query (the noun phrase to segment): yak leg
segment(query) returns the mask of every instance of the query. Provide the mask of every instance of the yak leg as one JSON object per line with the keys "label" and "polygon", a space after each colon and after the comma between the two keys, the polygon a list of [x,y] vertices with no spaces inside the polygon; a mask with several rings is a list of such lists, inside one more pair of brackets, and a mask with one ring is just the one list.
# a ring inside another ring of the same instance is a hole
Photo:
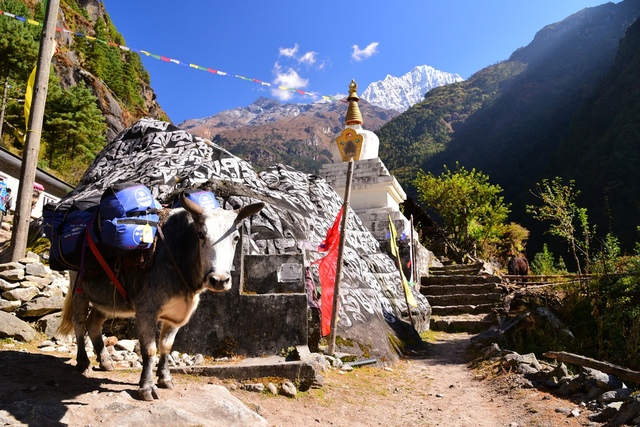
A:
{"label": "yak leg", "polygon": [[84,373],[90,366],[90,361],[86,352],[85,343],[85,339],[86,323],[89,310],[89,301],[83,293],[76,293],[72,296],[73,300],[73,312],[72,319],[74,331],[76,339],[77,348],[76,363],[76,369]]}
{"label": "yak leg", "polygon": [[139,384],[140,387],[138,391],[140,398],[147,401],[151,401],[159,398],[158,390],[155,384],[153,373],[156,351],[155,335],[157,316],[144,312],[138,311],[136,315],[136,328],[138,332],[138,336],[140,347],[143,368]]}
{"label": "yak leg", "polygon": [[87,319],[86,329],[93,344],[97,359],[99,363],[100,369],[107,371],[113,370],[114,368],[111,358],[104,344],[102,336],[102,325],[106,319],[106,315],[100,311],[94,308],[92,308]]}
{"label": "yak leg", "polygon": [[159,349],[160,357],[157,370],[158,382],[158,386],[169,389],[173,389],[174,387],[173,381],[169,369],[168,360],[174,340],[179,328],[163,323],[160,335]]}

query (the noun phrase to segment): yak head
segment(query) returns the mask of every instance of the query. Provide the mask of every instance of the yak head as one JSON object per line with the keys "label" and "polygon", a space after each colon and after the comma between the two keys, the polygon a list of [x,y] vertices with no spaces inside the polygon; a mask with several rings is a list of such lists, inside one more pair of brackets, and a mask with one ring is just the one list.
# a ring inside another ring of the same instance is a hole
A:
{"label": "yak head", "polygon": [[198,231],[199,249],[203,270],[202,284],[205,289],[217,292],[228,291],[231,287],[231,271],[234,259],[236,246],[240,236],[237,226],[244,219],[258,212],[264,207],[264,203],[256,203],[244,206],[236,211],[225,210],[221,208],[213,209],[206,209],[181,194],[180,199],[182,207],[191,214]]}

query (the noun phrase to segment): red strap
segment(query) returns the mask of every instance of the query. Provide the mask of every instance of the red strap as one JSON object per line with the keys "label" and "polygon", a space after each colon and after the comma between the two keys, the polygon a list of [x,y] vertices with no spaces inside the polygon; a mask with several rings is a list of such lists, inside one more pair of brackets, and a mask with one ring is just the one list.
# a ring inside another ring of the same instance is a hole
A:
{"label": "red strap", "polygon": [[[83,292],[83,289],[81,283],[81,279],[82,275],[80,274],[79,273],[76,277],[76,280],[74,281],[73,288],[75,293],[79,293],[78,294]],[[81,257],[84,257],[84,247],[83,250],[83,256]]]}
{"label": "red strap", "polygon": [[[105,260],[100,253],[98,249],[92,239],[90,230],[91,226],[88,226],[86,232],[88,244],[92,252],[116,288],[125,300],[127,300],[126,291],[120,283],[115,275]],[[89,224],[93,224],[93,220],[92,222]]]}

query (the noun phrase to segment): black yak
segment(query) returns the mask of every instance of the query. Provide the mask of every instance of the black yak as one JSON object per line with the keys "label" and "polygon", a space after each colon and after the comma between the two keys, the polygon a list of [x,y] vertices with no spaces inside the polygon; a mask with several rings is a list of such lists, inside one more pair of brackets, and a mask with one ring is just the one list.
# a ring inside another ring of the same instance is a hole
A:
{"label": "black yak", "polygon": [[113,365],[102,339],[102,326],[107,317],[134,317],[143,361],[143,368],[139,385],[139,396],[146,401],[159,398],[153,375],[154,357],[156,353],[156,332],[157,322],[161,324],[157,373],[159,387],[171,389],[173,385],[167,359],[179,328],[187,323],[198,305],[200,293],[206,290],[221,292],[231,289],[231,270],[239,233],[236,228],[241,220],[260,211],[265,204],[258,203],[245,206],[237,211],[218,209],[206,210],[181,194],[181,208],[173,209],[161,227],[161,234],[152,257],[152,264],[148,269],[125,272],[121,277],[122,285],[126,291],[126,298],[118,292],[106,274],[74,280],[78,273],[72,272],[70,289],[66,296],[59,333],[67,336],[73,328],[77,342],[77,369],[84,372],[91,366],[84,345],[85,330],[91,339],[101,370],[113,370]]}

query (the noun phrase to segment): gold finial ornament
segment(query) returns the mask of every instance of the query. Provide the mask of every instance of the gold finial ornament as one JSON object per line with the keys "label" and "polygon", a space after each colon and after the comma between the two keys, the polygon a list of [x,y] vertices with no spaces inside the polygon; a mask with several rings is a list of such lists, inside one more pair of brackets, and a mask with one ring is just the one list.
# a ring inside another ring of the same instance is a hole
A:
{"label": "gold finial ornament", "polygon": [[359,98],[356,92],[357,92],[357,86],[358,86],[354,79],[353,78],[349,85],[349,99],[354,97],[357,100],[359,100]]}
{"label": "gold finial ornament", "polygon": [[353,125],[357,124],[362,125],[364,122],[360,111],[358,105],[359,98],[356,92],[357,90],[357,84],[353,78],[349,86],[349,95],[347,98],[349,104],[346,116],[345,123],[347,125]]}

